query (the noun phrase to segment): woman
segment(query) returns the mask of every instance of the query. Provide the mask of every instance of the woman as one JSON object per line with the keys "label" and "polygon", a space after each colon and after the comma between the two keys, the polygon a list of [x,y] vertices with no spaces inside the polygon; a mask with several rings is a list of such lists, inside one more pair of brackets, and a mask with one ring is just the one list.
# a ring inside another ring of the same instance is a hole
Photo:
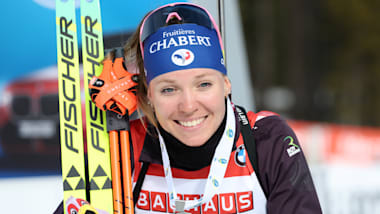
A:
{"label": "woman", "polygon": [[[255,114],[250,111],[247,116],[229,100],[231,86],[224,63],[223,47],[218,29],[210,14],[203,8],[193,4],[179,3],[162,6],[146,16],[133,36],[124,48],[128,70],[140,74],[137,92],[138,105],[144,116],[141,120],[131,121],[131,131],[133,148],[134,170],[133,177],[134,183],[135,209],[136,213],[170,213],[182,211],[193,213],[320,213],[321,209],[305,158],[295,135],[283,119],[273,113],[263,112]],[[256,142],[257,155],[253,154],[258,162],[252,165],[252,152],[248,153],[245,149],[245,145]],[[247,133],[242,133],[249,120],[250,126]]]}
{"label": "woman", "polygon": [[[153,11],[144,18],[138,32],[125,48],[127,61],[135,61],[139,72],[138,102],[150,125],[144,125],[139,121],[133,121],[131,129],[135,160],[135,182],[140,174],[141,163],[150,163],[136,205],[136,212],[144,211],[151,212],[172,212],[175,201],[197,199],[185,204],[186,211],[194,213],[236,213],[240,212],[255,213],[322,213],[305,158],[294,134],[283,119],[273,114],[267,117],[265,113],[254,114],[249,112],[248,118],[255,127],[252,131],[257,145],[258,170],[260,175],[258,179],[247,158],[242,158],[241,154],[245,155],[240,125],[233,106],[228,98],[231,91],[231,87],[223,61],[223,47],[218,29],[210,14],[204,9],[195,5],[179,3],[164,6]],[[148,127],[147,135],[144,127]]]}

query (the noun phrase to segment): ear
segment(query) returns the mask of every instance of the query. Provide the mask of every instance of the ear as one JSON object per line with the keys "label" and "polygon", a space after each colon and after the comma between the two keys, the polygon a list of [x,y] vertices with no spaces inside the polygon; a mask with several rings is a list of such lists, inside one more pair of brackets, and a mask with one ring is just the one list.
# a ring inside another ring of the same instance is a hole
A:
{"label": "ear", "polygon": [[231,94],[231,83],[228,77],[226,76],[224,76],[224,94],[226,98],[229,94]]}
{"label": "ear", "polygon": [[148,85],[147,92],[147,97],[149,101],[149,103],[152,99],[152,93],[150,88]]}

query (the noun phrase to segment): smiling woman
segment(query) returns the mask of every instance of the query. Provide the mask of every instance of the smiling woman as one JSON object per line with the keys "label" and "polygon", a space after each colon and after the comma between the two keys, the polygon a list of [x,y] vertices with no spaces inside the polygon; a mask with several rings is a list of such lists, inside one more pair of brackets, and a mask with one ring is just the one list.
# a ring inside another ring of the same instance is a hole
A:
{"label": "smiling woman", "polygon": [[189,146],[201,146],[208,140],[221,124],[225,114],[225,99],[229,94],[231,86],[229,79],[221,73],[215,70],[198,68],[199,69],[190,69],[167,73],[154,78],[151,82],[148,89],[148,97],[151,103],[154,107],[156,119],[163,129],[167,131],[183,143]]}
{"label": "smiling woman", "polygon": [[[224,49],[218,28],[208,11],[196,5],[184,3],[177,3],[163,6],[149,13],[142,21],[137,31],[124,48],[127,64],[135,64],[131,68],[139,73],[139,80],[137,93],[138,105],[145,117],[131,123],[131,132],[134,151],[135,175],[134,180],[137,184],[134,191],[136,213],[147,212],[151,213],[181,211],[185,210],[192,213],[202,212],[231,213],[322,213],[306,161],[296,136],[283,119],[273,113],[264,112],[244,114],[230,100],[231,86],[224,63]],[[248,160],[245,145],[255,143],[257,147],[257,163],[252,162],[251,155]],[[292,138],[294,144],[300,151],[288,156],[289,146],[284,137]]]}
{"label": "smiling woman", "polygon": [[[124,47],[127,64],[130,72],[139,74],[136,94],[138,108],[144,115],[138,120],[132,121],[130,125],[133,152],[134,174],[133,172],[135,213],[212,213],[322,213],[306,161],[296,136],[283,119],[276,114],[271,112],[247,113],[230,101],[231,85],[224,63],[224,52],[219,31],[208,11],[194,4],[176,3],[163,6],[149,13],[142,21],[138,29]],[[112,69],[118,74],[124,72],[121,58],[116,58]],[[115,96],[111,101],[111,109],[125,108]],[[131,95],[135,88],[123,91]],[[290,154],[288,148],[300,149]],[[107,60],[115,57],[109,54]],[[291,145],[288,139],[292,139]]]}

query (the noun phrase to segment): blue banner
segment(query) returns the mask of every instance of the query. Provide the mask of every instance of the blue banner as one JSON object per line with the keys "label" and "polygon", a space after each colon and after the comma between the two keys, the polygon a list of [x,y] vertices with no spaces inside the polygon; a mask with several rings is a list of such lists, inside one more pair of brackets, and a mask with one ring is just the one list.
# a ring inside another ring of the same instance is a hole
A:
{"label": "blue banner", "polygon": [[[19,0],[17,1],[5,1],[2,7],[2,11],[0,15],[2,22],[2,28],[0,36],[0,45],[1,49],[0,56],[2,67],[0,81],[0,91],[6,82],[12,79],[22,76],[23,74],[32,72],[36,70],[56,64],[56,60],[55,9],[55,0]],[[147,12],[161,5],[176,1],[170,0],[142,0],[138,1],[118,0],[106,1],[108,0],[102,0],[101,4],[103,28],[105,36],[131,32],[136,28],[139,22]],[[77,1],[77,7],[79,7],[79,1]],[[77,16],[79,16],[79,10],[77,10]]]}

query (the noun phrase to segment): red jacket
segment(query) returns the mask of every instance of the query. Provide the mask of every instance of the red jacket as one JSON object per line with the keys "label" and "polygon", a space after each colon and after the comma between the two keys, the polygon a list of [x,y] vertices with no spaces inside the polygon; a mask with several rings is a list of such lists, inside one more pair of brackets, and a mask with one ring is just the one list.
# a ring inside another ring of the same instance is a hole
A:
{"label": "red jacket", "polygon": [[[251,180],[255,180],[256,176],[249,161],[245,152],[240,152],[243,141],[241,134],[235,136],[235,145],[232,152],[225,178],[229,186],[220,194],[214,197],[212,202],[197,209],[189,210],[193,213],[213,213],[238,213],[242,212],[249,213],[322,213],[319,202],[305,157],[294,133],[282,118],[272,113],[262,112],[255,114],[249,111],[248,116],[251,125],[255,124],[252,128],[258,154],[259,184],[253,181],[245,186],[241,184],[248,176]],[[172,211],[165,194],[166,183],[164,177],[158,140],[146,133],[145,128],[139,120],[131,122],[131,133],[133,145],[134,163],[135,170],[134,177],[135,183],[140,171],[142,161],[151,163],[146,174],[148,178],[144,182],[136,208],[139,213],[145,211],[149,213],[155,212],[159,213]],[[199,197],[199,190],[194,190],[198,184],[202,185],[202,179],[207,178],[209,166],[198,170],[191,171],[172,167],[174,179],[185,180],[184,185],[196,185],[190,189],[183,188],[182,197]],[[258,212],[262,205],[266,211]],[[264,200],[259,196],[261,191],[264,195]],[[191,191],[195,194],[187,194]],[[257,187],[248,187],[252,185]],[[250,199],[252,204],[248,203]]]}

